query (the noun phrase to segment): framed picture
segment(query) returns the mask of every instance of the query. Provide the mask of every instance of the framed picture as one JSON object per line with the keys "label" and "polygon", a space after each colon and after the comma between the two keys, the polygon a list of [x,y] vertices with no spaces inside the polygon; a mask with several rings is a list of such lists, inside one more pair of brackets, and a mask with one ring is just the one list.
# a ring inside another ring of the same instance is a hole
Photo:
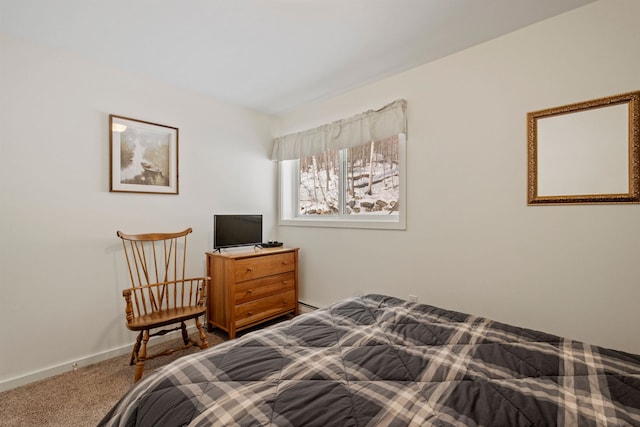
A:
{"label": "framed picture", "polygon": [[124,192],[170,194],[178,194],[178,128],[148,122],[114,115],[109,115],[110,141],[110,192]]}

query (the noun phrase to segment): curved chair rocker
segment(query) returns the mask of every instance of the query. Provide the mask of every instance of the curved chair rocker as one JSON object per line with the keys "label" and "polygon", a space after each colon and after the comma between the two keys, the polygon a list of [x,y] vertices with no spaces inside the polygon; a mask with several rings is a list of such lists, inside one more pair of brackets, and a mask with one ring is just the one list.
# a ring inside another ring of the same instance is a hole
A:
{"label": "curved chair rocker", "polygon": [[[126,316],[127,326],[130,330],[139,332],[131,356],[130,365],[136,364],[134,383],[142,377],[145,361],[158,356],[167,355],[179,350],[183,350],[195,345],[203,349],[208,347],[206,335],[199,319],[206,311],[205,292],[209,284],[209,277],[185,278],[186,248],[186,238],[193,230],[189,228],[183,231],[174,233],[126,234],[117,230],[117,235],[122,241],[132,287],[123,291],[126,304]],[[147,344],[151,336],[163,335],[174,330],[181,330],[183,343],[181,347],[170,349],[147,357]],[[199,332],[200,344],[189,337],[185,323],[188,319],[194,319]],[[163,329],[151,333],[151,329],[162,328],[176,324],[180,324],[172,329]]]}

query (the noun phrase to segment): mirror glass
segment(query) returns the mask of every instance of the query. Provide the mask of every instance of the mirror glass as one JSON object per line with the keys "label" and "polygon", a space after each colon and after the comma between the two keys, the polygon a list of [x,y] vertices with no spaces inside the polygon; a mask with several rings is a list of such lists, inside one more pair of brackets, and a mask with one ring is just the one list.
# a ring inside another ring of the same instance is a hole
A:
{"label": "mirror glass", "polygon": [[640,91],[586,102],[534,112],[528,114],[529,138],[528,145],[529,169],[528,204],[554,203],[640,203],[639,180],[638,142],[638,99]]}

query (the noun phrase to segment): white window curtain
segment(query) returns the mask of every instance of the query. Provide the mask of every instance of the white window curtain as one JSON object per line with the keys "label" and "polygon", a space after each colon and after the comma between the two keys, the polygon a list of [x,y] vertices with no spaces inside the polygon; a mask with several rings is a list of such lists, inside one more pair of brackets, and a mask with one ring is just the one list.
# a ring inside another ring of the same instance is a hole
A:
{"label": "white window curtain", "polygon": [[328,150],[338,150],[358,146],[373,141],[379,141],[401,133],[407,134],[406,100],[399,99],[377,110],[370,110],[350,118],[341,120],[312,129],[275,138],[272,156],[272,160],[291,160],[318,154]]}

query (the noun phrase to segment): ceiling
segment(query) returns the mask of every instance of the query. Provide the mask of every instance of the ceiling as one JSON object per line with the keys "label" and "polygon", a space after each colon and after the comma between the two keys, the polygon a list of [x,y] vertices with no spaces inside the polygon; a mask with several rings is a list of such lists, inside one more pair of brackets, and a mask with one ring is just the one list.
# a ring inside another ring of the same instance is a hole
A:
{"label": "ceiling", "polygon": [[589,0],[184,0],[0,0],[0,32],[71,52],[109,66],[113,66],[208,95],[223,101],[271,114],[278,114],[300,105],[339,93],[434,60],[594,1]]}

